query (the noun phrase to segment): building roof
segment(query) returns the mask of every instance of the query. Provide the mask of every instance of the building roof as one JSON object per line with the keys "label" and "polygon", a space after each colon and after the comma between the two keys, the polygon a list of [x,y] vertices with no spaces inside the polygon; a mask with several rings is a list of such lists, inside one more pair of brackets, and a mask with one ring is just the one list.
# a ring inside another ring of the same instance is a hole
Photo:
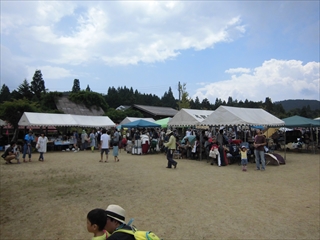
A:
{"label": "building roof", "polygon": [[161,107],[151,106],[139,105],[135,104],[134,103],[133,108],[139,109],[137,110],[143,111],[149,114],[154,116],[158,116],[173,117],[178,111],[175,109],[168,107]]}
{"label": "building roof", "polygon": [[82,104],[78,104],[73,102],[69,100],[67,96],[63,96],[59,98],[58,98],[56,102],[57,109],[61,111],[66,114],[80,115],[93,116],[100,116],[104,114],[103,110],[100,108],[98,111],[95,106],[91,106],[93,107],[90,109],[89,109]]}
{"label": "building roof", "polygon": [[130,108],[131,108],[131,106],[125,105],[121,105],[117,107],[116,110],[120,110],[124,111]]}

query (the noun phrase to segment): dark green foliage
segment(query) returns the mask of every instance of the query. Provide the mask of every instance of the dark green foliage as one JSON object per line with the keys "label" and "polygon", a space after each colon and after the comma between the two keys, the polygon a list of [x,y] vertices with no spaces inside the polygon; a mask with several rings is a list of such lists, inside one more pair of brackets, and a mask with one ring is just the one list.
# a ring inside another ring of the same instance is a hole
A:
{"label": "dark green foliage", "polygon": [[70,93],[69,98],[72,101],[78,104],[84,104],[87,108],[92,109],[90,108],[94,107],[98,108],[99,111],[100,107],[105,113],[109,107],[104,98],[101,94],[95,92],[81,91],[80,92],[72,93]]}
{"label": "dark green foliage", "polygon": [[17,90],[12,92],[12,98],[15,99],[21,99],[26,98],[28,100],[32,100],[33,96],[34,96],[30,88],[30,86],[27,80],[25,78],[23,82],[23,83],[19,85],[18,89]]}
{"label": "dark green foliage", "polygon": [[138,117],[143,118],[143,114],[140,112],[135,110],[129,109],[128,109],[124,111],[118,110],[113,109],[115,108],[109,108],[107,112],[105,112],[104,116],[108,116],[110,119],[116,123],[120,123],[124,118],[129,117]]}
{"label": "dark green foliage", "polygon": [[74,79],[72,90],[73,93],[76,93],[81,91],[80,87],[80,83],[79,79]]}
{"label": "dark green foliage", "polygon": [[4,102],[5,101],[9,101],[11,97],[11,94],[9,88],[4,84],[3,84],[1,89],[0,92],[0,103]]}
{"label": "dark green foliage", "polygon": [[38,112],[39,108],[35,102],[31,102],[26,99],[18,99],[20,100],[6,101],[0,105],[0,118],[10,123],[14,128],[18,128],[18,123],[20,119],[24,112]]}
{"label": "dark green foliage", "polygon": [[33,79],[31,82],[30,89],[38,101],[41,97],[41,93],[46,93],[45,84],[44,79],[43,81],[41,70],[36,70],[34,74]]}
{"label": "dark green foliage", "polygon": [[90,93],[91,90],[88,84],[86,90],[87,91],[89,91]]}
{"label": "dark green foliage", "polygon": [[309,104],[310,110],[314,111],[315,110],[320,110],[320,101],[318,100],[297,99],[294,100],[293,99],[289,100],[285,100],[273,103],[276,105],[277,104],[281,104],[286,112],[296,108],[301,109],[304,107],[307,107]]}
{"label": "dark green foliage", "polygon": [[212,107],[208,99],[206,98],[204,98],[201,104],[201,109],[206,110],[211,110],[212,108]]}
{"label": "dark green foliage", "polygon": [[161,97],[161,102],[163,107],[170,107],[176,109],[177,107],[177,100],[174,98],[171,87],[170,86],[168,92],[165,92],[162,98]]}
{"label": "dark green foliage", "polygon": [[63,93],[56,92],[56,91],[54,92],[48,92],[48,93],[43,95],[40,102],[41,104],[41,108],[42,112],[60,113],[59,109],[58,111],[56,105],[56,100],[63,95],[61,94]]}

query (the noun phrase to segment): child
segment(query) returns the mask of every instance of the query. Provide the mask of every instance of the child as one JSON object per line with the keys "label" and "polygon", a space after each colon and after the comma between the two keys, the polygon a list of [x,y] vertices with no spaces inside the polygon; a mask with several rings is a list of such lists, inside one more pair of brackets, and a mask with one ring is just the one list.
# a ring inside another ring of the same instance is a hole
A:
{"label": "child", "polygon": [[241,158],[242,171],[247,171],[248,158],[247,157],[247,151],[248,151],[246,147],[244,146],[242,146],[240,150]]}
{"label": "child", "polygon": [[221,160],[219,150],[219,142],[213,141],[213,143],[211,147],[210,152],[212,153],[211,157],[213,158],[211,164],[212,165],[214,165],[214,161],[217,157],[217,161],[219,168],[221,165]]}
{"label": "child", "polygon": [[88,232],[93,233],[94,235],[92,239],[93,240],[105,240],[108,236],[109,234],[104,229],[105,226],[107,221],[107,215],[105,210],[103,209],[94,209],[90,211],[87,216],[87,228]]}

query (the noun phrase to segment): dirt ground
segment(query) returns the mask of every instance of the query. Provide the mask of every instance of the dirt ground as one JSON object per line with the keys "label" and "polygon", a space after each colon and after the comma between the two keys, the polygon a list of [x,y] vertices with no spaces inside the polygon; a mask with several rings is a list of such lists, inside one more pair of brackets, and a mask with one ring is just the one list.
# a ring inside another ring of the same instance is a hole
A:
{"label": "dirt ground", "polygon": [[279,166],[267,166],[266,172],[254,171],[254,164],[249,164],[247,172],[242,172],[238,165],[231,165],[224,167],[212,166],[204,160],[200,161],[179,159],[177,169],[166,169],[166,160],[164,154],[146,155],[132,155],[121,151],[120,162],[115,163],[109,154],[109,163],[99,163],[99,153],[86,152],[50,152],[45,154],[45,162],[37,162],[38,154],[34,153],[32,163],[27,163],[6,165],[3,160],[0,164],[0,239],[91,239],[92,235],[86,230],[86,215],[92,208],[105,208],[110,204],[118,204],[126,209],[126,219],[135,218],[134,223],[140,230],[151,230],[164,239],[320,239],[320,233],[320,198],[320,182],[319,178],[320,164],[320,155],[309,153],[286,153],[287,164]]}

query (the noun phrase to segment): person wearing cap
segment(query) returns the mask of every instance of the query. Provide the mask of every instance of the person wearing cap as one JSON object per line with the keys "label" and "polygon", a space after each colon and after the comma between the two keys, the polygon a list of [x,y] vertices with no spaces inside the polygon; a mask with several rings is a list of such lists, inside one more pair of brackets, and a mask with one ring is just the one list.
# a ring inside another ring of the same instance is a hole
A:
{"label": "person wearing cap", "polygon": [[177,163],[174,159],[173,161],[173,154],[176,149],[176,139],[171,130],[167,130],[166,135],[169,136],[169,141],[166,143],[164,143],[164,146],[168,148],[167,153],[167,157],[168,163],[167,168],[172,168],[172,164],[173,165],[175,169],[177,167]]}
{"label": "person wearing cap", "polygon": [[242,145],[240,149],[241,159],[242,171],[247,171],[247,167],[248,161],[247,153],[248,149],[247,150],[246,146]]}
{"label": "person wearing cap", "polygon": [[28,162],[25,159],[27,153],[29,157],[29,162],[31,162],[32,151],[32,147],[31,145],[34,139],[33,134],[33,133],[30,129],[27,135],[26,133],[24,140],[23,153],[23,162]]}
{"label": "person wearing cap", "polygon": [[132,228],[125,223],[125,211],[121,206],[112,204],[107,207],[106,211],[107,217],[107,222],[105,226],[105,230],[112,235],[108,236],[108,240],[135,240],[134,236],[131,234],[126,233],[122,232],[117,232],[117,230],[123,229],[127,230],[131,230]]}

